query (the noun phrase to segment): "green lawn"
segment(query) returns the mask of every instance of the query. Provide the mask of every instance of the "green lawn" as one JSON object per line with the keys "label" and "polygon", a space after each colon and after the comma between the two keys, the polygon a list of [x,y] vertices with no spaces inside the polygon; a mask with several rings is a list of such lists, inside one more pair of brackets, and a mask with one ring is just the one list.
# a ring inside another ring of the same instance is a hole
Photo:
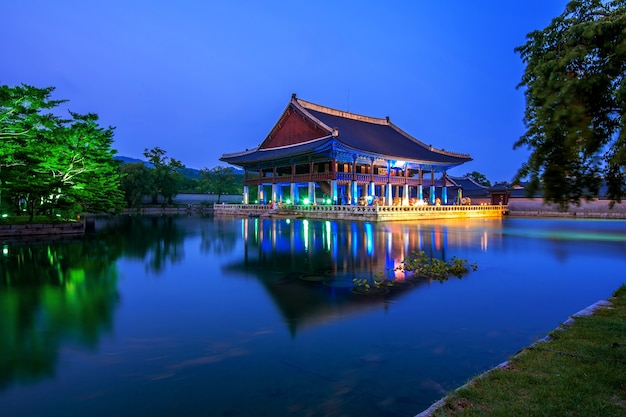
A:
{"label": "green lawn", "polygon": [[591,316],[578,317],[563,329],[550,332],[550,341],[537,343],[519,352],[507,364],[473,380],[465,386],[449,394],[444,400],[444,404],[430,415],[459,417],[480,416],[540,416],[621,417],[626,416],[626,284],[618,289],[610,300],[611,306],[599,309]]}

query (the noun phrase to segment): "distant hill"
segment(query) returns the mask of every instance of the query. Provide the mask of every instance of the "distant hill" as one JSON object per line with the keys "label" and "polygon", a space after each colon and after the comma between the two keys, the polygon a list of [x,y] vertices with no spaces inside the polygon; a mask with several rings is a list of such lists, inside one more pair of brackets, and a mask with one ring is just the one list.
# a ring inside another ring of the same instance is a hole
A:
{"label": "distant hill", "polygon": [[[152,168],[153,166],[152,164],[146,161],[139,159],[130,157],[115,155],[113,159],[121,161],[122,164],[133,163],[142,163],[148,167]],[[192,168],[185,168],[179,171],[186,177],[194,179],[198,179],[200,170]],[[236,174],[243,175],[243,170],[234,168]]]}
{"label": "distant hill", "polygon": [[123,163],[121,164],[132,163],[143,163],[147,166],[152,166],[152,165],[145,161],[135,158],[128,157],[124,156],[115,155],[114,158],[115,160],[119,160]]}

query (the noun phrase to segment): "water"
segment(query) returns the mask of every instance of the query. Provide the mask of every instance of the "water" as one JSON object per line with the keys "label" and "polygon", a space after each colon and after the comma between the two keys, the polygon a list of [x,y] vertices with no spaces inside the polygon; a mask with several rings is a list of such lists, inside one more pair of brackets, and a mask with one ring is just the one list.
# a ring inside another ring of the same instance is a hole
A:
{"label": "water", "polygon": [[[519,219],[388,223],[382,224],[275,219],[218,219],[198,217],[130,217],[98,222],[96,233],[79,242],[0,243],[0,408],[3,416],[276,416],[413,416],[469,378],[491,368],[561,324],[567,316],[611,294],[626,278],[626,222],[565,219]],[[408,255],[419,250],[446,261],[455,256],[479,265],[477,271],[444,282],[421,280],[401,285],[402,274],[389,271]],[[389,293],[381,296],[354,295],[352,278],[371,278],[375,275],[399,280]]]}

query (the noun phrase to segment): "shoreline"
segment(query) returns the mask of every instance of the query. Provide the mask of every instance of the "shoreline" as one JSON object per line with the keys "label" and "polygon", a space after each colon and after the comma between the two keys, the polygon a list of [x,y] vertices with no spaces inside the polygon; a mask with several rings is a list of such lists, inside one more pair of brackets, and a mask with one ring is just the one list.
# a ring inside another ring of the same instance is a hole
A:
{"label": "shoreline", "polygon": [[[448,400],[452,394],[462,389],[470,387],[480,380],[497,370],[501,369],[505,369],[509,366],[510,362],[524,351],[536,347],[541,344],[549,342],[553,338],[548,334],[530,345],[523,347],[518,352],[511,356],[505,361],[472,378],[464,384],[447,393],[444,397],[434,403],[423,411],[413,417],[432,417],[446,405]],[[573,323],[576,318],[580,317],[591,316],[601,309],[607,308],[613,305],[609,300],[600,300],[587,307],[571,315],[562,323],[551,332],[558,331],[567,331],[569,326]]]}

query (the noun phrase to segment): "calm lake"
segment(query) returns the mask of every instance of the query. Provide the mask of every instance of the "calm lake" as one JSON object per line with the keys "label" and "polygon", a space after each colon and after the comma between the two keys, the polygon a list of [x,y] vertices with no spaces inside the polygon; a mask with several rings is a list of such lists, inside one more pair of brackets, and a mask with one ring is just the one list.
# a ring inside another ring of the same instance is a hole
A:
{"label": "calm lake", "polygon": [[[123,217],[97,220],[96,231],[79,241],[0,244],[0,413],[4,416],[109,416],[413,416],[472,377],[496,365],[558,326],[570,315],[613,293],[626,279],[626,221],[505,218],[501,220],[476,220],[386,223],[382,224],[276,219],[228,219],[197,217]],[[478,264],[478,270],[443,282],[408,279],[392,269],[417,250],[446,261],[456,257]],[[353,280],[376,275],[398,280],[396,285],[381,296],[353,294]]]}

